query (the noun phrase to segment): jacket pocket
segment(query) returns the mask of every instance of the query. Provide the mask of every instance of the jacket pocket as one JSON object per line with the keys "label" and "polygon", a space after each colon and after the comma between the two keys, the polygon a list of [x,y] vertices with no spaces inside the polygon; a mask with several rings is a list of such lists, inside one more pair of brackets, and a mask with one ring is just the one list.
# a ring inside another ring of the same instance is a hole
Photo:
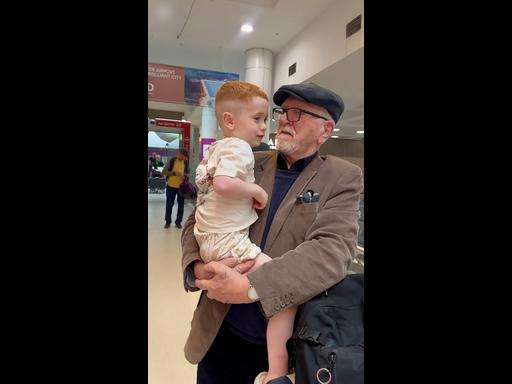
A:
{"label": "jacket pocket", "polygon": [[313,203],[307,203],[297,204],[297,205],[294,211],[298,214],[303,215],[314,213],[316,214],[318,211],[319,204],[320,203],[317,202]]}

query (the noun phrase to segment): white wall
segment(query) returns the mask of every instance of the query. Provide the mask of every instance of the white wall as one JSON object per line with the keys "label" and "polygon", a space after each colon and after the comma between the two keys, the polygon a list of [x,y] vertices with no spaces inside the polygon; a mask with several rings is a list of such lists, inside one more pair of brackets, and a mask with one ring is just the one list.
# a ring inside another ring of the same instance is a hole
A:
{"label": "white wall", "polygon": [[227,54],[219,50],[214,49],[197,52],[189,50],[184,47],[168,49],[163,49],[159,48],[153,43],[149,42],[148,57],[148,62],[191,68],[218,71],[223,72],[238,73],[242,82],[245,76],[245,59],[244,54]]}
{"label": "white wall", "polygon": [[[339,0],[333,2],[331,6],[316,20],[302,31],[275,57],[274,70],[274,91],[284,84],[295,83],[300,83],[340,60],[354,51],[364,46],[364,23],[363,0]],[[346,24],[359,15],[363,13],[362,22],[362,28],[357,33],[346,39]],[[294,62],[298,63],[296,73],[288,78],[288,69]]]}

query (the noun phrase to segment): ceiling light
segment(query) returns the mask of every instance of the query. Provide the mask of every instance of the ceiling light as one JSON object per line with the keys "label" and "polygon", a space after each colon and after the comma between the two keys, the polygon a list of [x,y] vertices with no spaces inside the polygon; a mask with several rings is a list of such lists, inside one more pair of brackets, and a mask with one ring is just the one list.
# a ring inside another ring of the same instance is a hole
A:
{"label": "ceiling light", "polygon": [[245,32],[252,32],[253,30],[253,26],[249,24],[244,24],[243,26],[242,24],[241,30]]}
{"label": "ceiling light", "polygon": [[333,136],[330,137],[332,138],[337,138],[340,136],[335,135]]}
{"label": "ceiling light", "polygon": [[364,134],[364,130],[359,130],[355,133],[360,134]]}
{"label": "ceiling light", "polygon": [[169,20],[171,15],[171,11],[169,6],[165,4],[160,3],[155,6],[155,10],[154,13],[156,17],[157,20],[162,21],[167,21]]}
{"label": "ceiling light", "polygon": [[333,131],[336,132],[340,131],[340,128],[334,128]]}

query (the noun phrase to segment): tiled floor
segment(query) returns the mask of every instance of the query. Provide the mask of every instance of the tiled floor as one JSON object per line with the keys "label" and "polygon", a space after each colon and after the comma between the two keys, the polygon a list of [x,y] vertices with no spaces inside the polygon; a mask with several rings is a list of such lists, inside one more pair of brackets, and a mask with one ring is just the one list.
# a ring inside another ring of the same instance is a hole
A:
{"label": "tiled floor", "polygon": [[[172,224],[170,228],[164,230],[165,194],[148,194],[148,344],[148,384],[194,384],[196,380],[196,366],[187,362],[184,356],[183,347],[190,328],[190,322],[199,297],[199,293],[188,293],[183,289],[181,266],[181,248],[180,241],[181,231]],[[194,207],[190,204],[186,204],[183,224]],[[176,203],[173,209],[173,218],[175,217],[177,208]]]}
{"label": "tiled floor", "polygon": [[[199,293],[186,293],[183,287],[181,265],[181,230],[176,228],[173,223],[170,228],[164,230],[165,194],[148,194],[148,342],[148,384],[196,384],[196,366],[187,362],[184,356],[183,347],[190,328],[190,322],[199,297]],[[193,209],[191,203],[185,205],[185,212],[182,225]],[[351,269],[357,272],[362,272],[364,267],[354,264]],[[173,218],[175,218],[177,207],[176,204],[173,210]]]}

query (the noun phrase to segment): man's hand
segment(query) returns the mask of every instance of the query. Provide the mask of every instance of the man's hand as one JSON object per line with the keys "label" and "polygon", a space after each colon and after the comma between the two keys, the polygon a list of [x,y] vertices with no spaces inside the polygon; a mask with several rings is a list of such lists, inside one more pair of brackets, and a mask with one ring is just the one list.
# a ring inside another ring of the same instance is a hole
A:
{"label": "man's hand", "polygon": [[[249,260],[245,262],[239,264],[235,257],[230,257],[221,260],[218,262],[225,265],[230,268],[234,268],[238,273],[245,274],[254,264],[256,260]],[[199,260],[194,263],[194,274],[196,279],[203,280],[208,280],[214,277],[214,273],[205,271],[206,264]]]}
{"label": "man's hand", "polygon": [[247,293],[249,286],[249,281],[247,277],[236,270],[216,261],[212,261],[207,264],[204,264],[204,272],[207,276],[214,275],[209,279],[196,279],[196,286],[201,289],[209,291],[207,293],[208,298],[216,300],[223,303],[238,304],[247,303],[251,303],[251,301],[247,295]]}

